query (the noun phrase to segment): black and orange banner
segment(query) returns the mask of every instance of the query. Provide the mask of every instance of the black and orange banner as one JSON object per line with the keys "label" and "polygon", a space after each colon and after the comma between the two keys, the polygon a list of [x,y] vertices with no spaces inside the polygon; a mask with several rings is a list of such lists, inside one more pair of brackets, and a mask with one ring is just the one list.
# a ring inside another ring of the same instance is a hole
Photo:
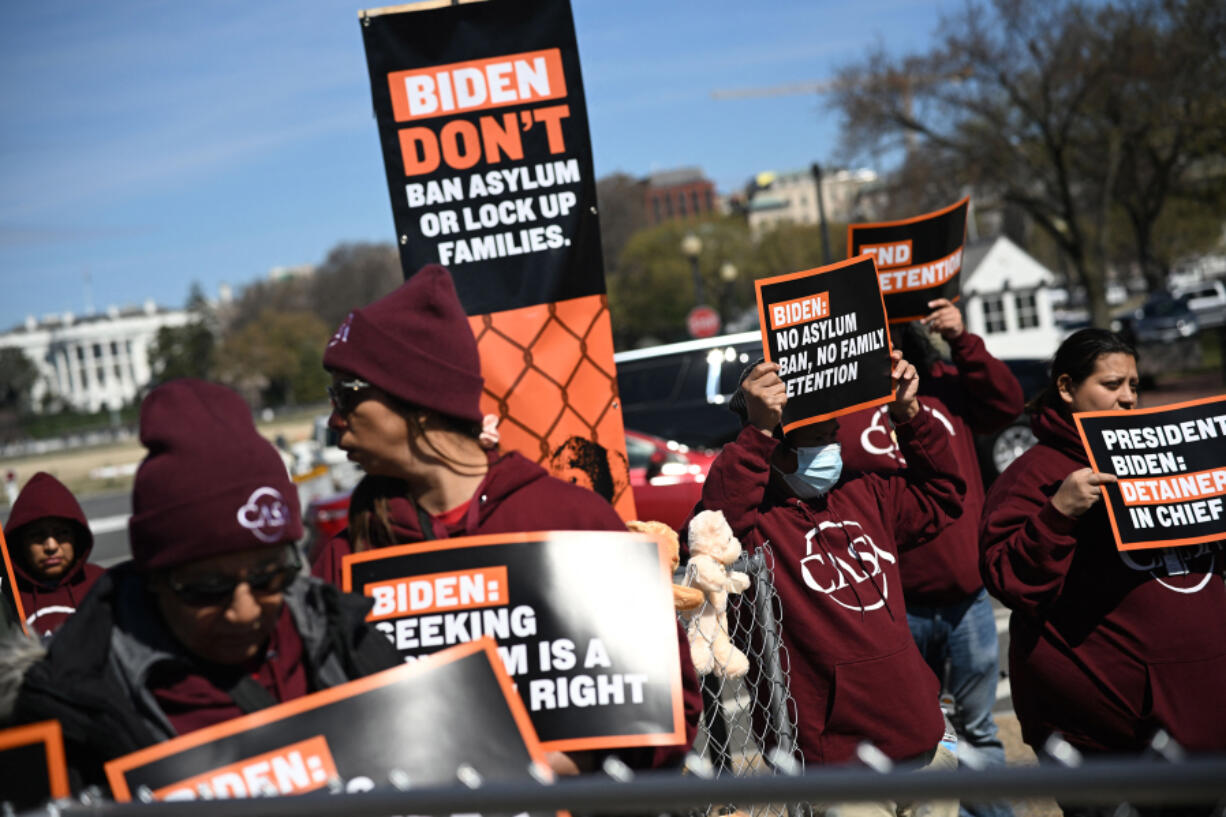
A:
{"label": "black and orange banner", "polygon": [[671,592],[670,558],[662,542],[640,533],[570,531],[523,533],[459,538],[370,550],[343,558],[343,589],[373,598],[370,618],[408,661],[477,637],[494,636],[507,673],[513,678],[545,749],[563,751],[680,744],[684,739],[679,653]]}
{"label": "black and orange banner", "polygon": [[1146,409],[1079,413],[1073,416],[1094,471],[1116,475],[1118,483],[1104,485],[1106,507],[1119,551],[1201,544],[1226,539],[1226,395]]}
{"label": "black and orange banner", "polygon": [[13,568],[7,542],[2,529],[0,529],[0,556],[3,560],[4,573],[0,577],[0,605],[5,605],[7,614],[12,614],[24,633],[29,634],[30,630],[27,624],[20,593]]}
{"label": "black and orange banner", "polygon": [[872,256],[865,255],[828,266],[757,280],[755,284],[765,360],[779,363],[779,375],[786,387],[788,400],[784,408],[782,424],[784,432],[887,402],[891,399],[890,357],[891,345],[881,293],[875,283],[876,273]]}
{"label": "black and orange banner", "polygon": [[611,326],[606,297],[586,106],[572,16],[567,0],[492,0],[451,5],[424,3],[359,13],[402,266],[406,279],[426,264],[441,263],[450,270],[476,336],[485,380],[482,411],[499,416],[502,447],[520,451],[555,474],[592,488],[610,500],[623,518],[633,518],[623,426],[617,402]]}
{"label": "black and orange banner", "polygon": [[849,258],[868,253],[874,257],[890,323],[901,323],[925,317],[930,313],[929,301],[940,298],[956,301],[960,298],[960,283],[969,201],[969,196],[948,207],[916,217],[896,221],[849,224],[847,244]]}
{"label": "black and orange banner", "polygon": [[[0,807],[7,806],[18,812],[41,806],[51,800],[69,796],[70,792],[61,727],[58,721],[45,721],[0,731]],[[0,808],[3,812],[10,813],[7,808]]]}
{"label": "black and orange banner", "polygon": [[154,799],[170,801],[292,795],[321,790],[358,792],[395,785],[445,785],[455,782],[459,768],[469,766],[483,779],[502,781],[530,780],[530,765],[545,760],[524,708],[503,669],[492,641],[486,638],[445,650],[426,660],[392,669],[190,733],[106,763],[106,775],[117,800],[129,801],[138,790],[147,791]]}

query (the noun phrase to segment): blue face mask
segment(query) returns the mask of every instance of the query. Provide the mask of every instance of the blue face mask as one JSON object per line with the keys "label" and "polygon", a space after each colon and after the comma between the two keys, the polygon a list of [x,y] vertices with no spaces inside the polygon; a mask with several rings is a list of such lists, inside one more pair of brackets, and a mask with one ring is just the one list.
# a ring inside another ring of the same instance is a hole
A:
{"label": "blue face mask", "polygon": [[837,442],[821,446],[801,447],[796,448],[797,460],[797,468],[795,473],[782,475],[785,481],[797,497],[803,499],[809,499],[826,494],[838,481],[842,473],[841,445]]}

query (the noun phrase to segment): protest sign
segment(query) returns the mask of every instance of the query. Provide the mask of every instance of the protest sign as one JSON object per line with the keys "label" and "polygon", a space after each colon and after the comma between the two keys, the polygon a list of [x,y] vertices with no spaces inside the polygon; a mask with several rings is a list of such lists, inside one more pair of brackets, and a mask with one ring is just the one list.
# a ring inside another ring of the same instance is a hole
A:
{"label": "protest sign", "polygon": [[1106,507],[1119,551],[1198,544],[1226,539],[1226,395],[1147,409],[1080,413],[1073,415],[1092,466],[1096,472],[1114,474],[1119,483],[1104,485]]}
{"label": "protest sign", "polygon": [[865,253],[875,256],[880,284],[890,323],[901,323],[925,317],[931,311],[927,302],[941,297],[956,302],[960,296],[960,276],[969,202],[969,196],[948,207],[916,217],[896,221],[849,224],[847,245],[849,258]]}
{"label": "protest sign", "polygon": [[118,801],[128,801],[140,790],[159,800],[196,800],[298,794],[328,788],[350,792],[364,791],[398,782],[416,785],[443,785],[455,782],[458,768],[466,764],[485,780],[530,780],[529,765],[544,758],[522,705],[503,669],[491,640],[486,638],[445,650],[425,661],[394,668],[190,733],[106,763],[107,778]]}
{"label": "protest sign", "polygon": [[70,796],[61,728],[58,721],[44,721],[0,731],[0,805],[7,804],[16,810],[32,809],[50,800]]}
{"label": "protest sign", "polygon": [[823,267],[755,281],[765,360],[779,363],[779,375],[786,385],[788,400],[783,412],[784,432],[890,401],[890,340],[881,294],[872,257],[867,255]]}
{"label": "protest sign", "polygon": [[450,539],[360,552],[343,558],[343,588],[375,599],[369,617],[408,660],[472,638],[492,636],[545,749],[563,751],[683,743],[684,732],[676,622],[671,599],[670,561],[662,542],[637,533],[566,531],[507,534]]}
{"label": "protest sign", "polygon": [[572,16],[567,0],[404,5],[359,13],[403,273],[407,279],[426,264],[440,263],[449,268],[477,339],[485,383],[482,412],[500,417],[501,447],[515,449],[559,475],[565,475],[607,497],[624,519],[634,518],[621,412],[617,402],[611,326],[605,287],[586,106]]}
{"label": "protest sign", "polygon": [[0,603],[6,606],[8,612],[12,614],[24,633],[30,634],[30,630],[27,624],[20,592],[17,585],[7,541],[1,528],[0,531],[0,555],[3,559],[4,574],[0,576]]}

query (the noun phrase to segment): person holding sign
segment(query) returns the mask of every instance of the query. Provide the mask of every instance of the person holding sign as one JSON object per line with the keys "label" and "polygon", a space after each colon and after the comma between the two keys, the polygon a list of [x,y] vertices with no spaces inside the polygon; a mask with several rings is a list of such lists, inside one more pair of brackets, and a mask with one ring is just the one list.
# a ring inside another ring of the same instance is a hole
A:
{"label": "person holding sign", "polygon": [[[917,370],[896,350],[891,354],[893,399],[888,414],[910,468],[896,475],[843,474],[835,419],[802,426],[782,436],[780,422],[788,394],[774,362],[753,365],[730,404],[746,424],[734,442],[726,445],[710,468],[699,509],[721,510],[746,550],[767,549],[773,552],[775,585],[782,605],[782,640],[791,659],[791,693],[798,707],[798,745],[807,764],[838,764],[853,761],[860,742],[869,741],[892,759],[922,767],[954,767],[957,759],[943,743],[946,728],[938,702],[938,683],[915,646],[907,625],[898,566],[899,548],[919,537],[931,537],[959,515],[965,487],[945,431],[930,413],[919,410]],[[928,813],[957,814],[957,803],[928,804]],[[903,804],[890,804],[892,814]]]}
{"label": "person holding sign", "polygon": [[6,672],[25,672],[12,709],[15,723],[60,720],[74,791],[92,783],[105,788],[104,762],[167,739],[400,664],[398,653],[365,620],[370,600],[344,595],[320,581],[301,576],[295,543],[302,531],[296,491],[276,450],[256,432],[248,405],[230,388],[183,378],[155,388],[141,404],[140,436],[148,451],[136,474],[129,531],[133,559],[104,573],[75,614],[57,632],[44,657],[31,666],[5,666]]}
{"label": "person holding sign", "polygon": [[71,492],[52,475],[39,471],[26,483],[14,505],[5,526],[5,538],[9,548],[28,628],[37,636],[46,639],[74,612],[92,585],[104,573],[104,569],[87,561],[94,541],[83,510]]}
{"label": "person holding sign", "polygon": [[[338,445],[366,472],[351,500],[348,528],[323,546],[312,561],[314,575],[338,585],[342,582],[342,558],[348,554],[379,547],[464,536],[551,530],[626,530],[625,524],[607,501],[591,491],[556,478],[517,452],[502,453],[481,443],[482,415],[479,406],[483,385],[476,342],[448,270],[429,264],[390,294],[349,314],[330,340],[322,361],[334,380],[329,388],[333,409],[328,425],[339,433]],[[682,674],[685,684],[690,743],[701,699],[687,650],[682,649]],[[669,747],[639,766],[679,762],[685,748]],[[578,770],[563,758],[551,757],[557,771]]]}
{"label": "person holding sign", "polygon": [[[961,310],[943,297],[927,302],[931,311],[924,320],[891,325],[892,344],[922,372],[919,399],[921,410],[932,415],[944,430],[967,486],[961,517],[932,538],[902,552],[900,570],[909,626],[922,655],[951,697],[961,746],[978,751],[986,764],[1004,765],[1006,756],[992,716],[999,673],[998,641],[992,604],[978,571],[978,528],[985,493],[974,434],[995,432],[1012,422],[1025,408],[1022,388],[1008,367],[988,352],[981,338],[966,331]],[[850,414],[841,419],[839,433],[845,467],[853,471],[896,473],[907,465],[892,434],[885,407]],[[963,805],[964,810],[981,817],[1010,814],[1007,803]],[[951,361],[943,361],[928,333],[938,334],[948,344]]]}
{"label": "person holding sign", "polygon": [[981,572],[989,591],[1012,610],[1010,660],[1013,700],[1025,741],[1037,750],[1056,732],[1083,753],[1135,753],[1143,751],[1160,728],[1189,751],[1226,751],[1226,709],[1221,700],[1226,678],[1226,587],[1221,578],[1225,561],[1221,543],[1127,552],[1117,551],[1102,499],[1102,485],[1116,481],[1115,475],[1094,473],[1071,416],[1077,412],[1136,409],[1138,376],[1135,350],[1114,332],[1090,328],[1069,335],[1056,352],[1047,389],[1029,407],[1038,444],[1018,458],[995,482],[987,497],[981,528]]}

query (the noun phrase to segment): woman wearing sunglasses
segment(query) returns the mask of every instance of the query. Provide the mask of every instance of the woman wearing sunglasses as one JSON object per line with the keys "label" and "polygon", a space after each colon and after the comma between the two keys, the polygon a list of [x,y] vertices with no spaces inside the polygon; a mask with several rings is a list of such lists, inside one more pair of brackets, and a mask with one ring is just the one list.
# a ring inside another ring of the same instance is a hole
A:
{"label": "woman wearing sunglasses", "polygon": [[[254,429],[249,408],[235,392],[214,384],[184,378],[154,389],[141,405],[141,440],[149,450],[135,477],[130,535],[133,559],[108,571],[52,640],[44,658],[26,668],[13,711],[14,723],[56,719],[61,722],[74,790],[93,783],[105,788],[103,762],[146,746],[400,664],[387,639],[364,622],[369,600],[345,595],[323,582],[301,575],[295,544],[302,531],[295,489],[276,450]],[[0,723],[7,712],[0,700]]]}
{"label": "woman wearing sunglasses", "polygon": [[[350,313],[332,337],[324,354],[324,366],[332,373],[330,426],[339,433],[338,445],[367,472],[351,499],[348,529],[323,546],[312,562],[315,575],[340,585],[342,557],[357,550],[452,537],[547,530],[626,530],[625,524],[606,500],[591,491],[556,478],[518,452],[501,453],[482,439],[482,416],[479,406],[483,385],[475,339],[447,269],[430,264],[387,296]],[[681,760],[685,746],[621,753],[625,761],[637,767],[668,765]],[[697,724],[701,696],[686,644],[681,652],[688,724]],[[550,761],[558,772],[572,772],[595,759],[589,756],[568,759],[555,756]]]}

